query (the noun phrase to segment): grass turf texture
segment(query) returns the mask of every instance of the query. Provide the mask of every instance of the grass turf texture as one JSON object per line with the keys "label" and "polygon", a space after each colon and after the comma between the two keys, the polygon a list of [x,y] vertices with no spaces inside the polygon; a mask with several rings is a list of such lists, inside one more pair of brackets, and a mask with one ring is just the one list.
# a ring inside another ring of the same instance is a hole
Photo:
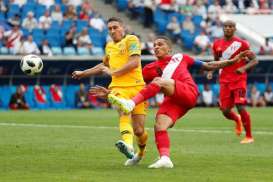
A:
{"label": "grass turf texture", "polygon": [[234,122],[225,120],[218,109],[204,109],[196,108],[190,112],[170,130],[171,142],[171,156],[175,165],[174,169],[163,169],[155,170],[147,168],[157,157],[152,128],[154,111],[150,110],[145,126],[149,128],[149,142],[146,156],[139,166],[131,167],[123,167],[125,157],[116,150],[114,143],[120,138],[117,127],[117,115],[115,111],[109,110],[82,110],[50,111],[20,111],[16,112],[0,111],[0,181],[7,182],[19,181],[23,182],[27,181],[40,182],[48,181],[81,182],[141,182],[200,181],[249,181],[273,181],[273,129],[272,108],[254,109],[248,109],[252,115],[255,144],[245,145],[238,144],[240,140],[233,131]]}

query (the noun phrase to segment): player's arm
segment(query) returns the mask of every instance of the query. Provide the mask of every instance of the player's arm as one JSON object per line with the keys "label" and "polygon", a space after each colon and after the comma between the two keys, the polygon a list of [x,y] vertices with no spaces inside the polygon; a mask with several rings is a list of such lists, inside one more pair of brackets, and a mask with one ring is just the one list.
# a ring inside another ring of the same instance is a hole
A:
{"label": "player's arm", "polygon": [[[220,52],[215,50],[215,46],[214,45],[216,44],[213,44],[212,50],[213,50],[214,61],[219,61],[221,56],[220,54],[222,54]],[[211,71],[207,71],[207,75],[206,76],[208,80],[212,79],[213,78],[213,74],[214,72],[212,69]]]}
{"label": "player's arm", "polygon": [[247,62],[248,60],[247,64],[241,67],[236,70],[236,73],[241,74],[247,71],[252,68],[258,64],[258,61],[256,55],[253,53],[251,53],[247,58]]}
{"label": "player's arm", "polygon": [[141,59],[140,55],[134,54],[136,55],[133,55],[129,56],[129,59],[127,63],[122,67],[118,69],[114,70],[107,74],[109,74],[113,76],[121,76],[133,70],[134,69],[135,69],[140,65]]}
{"label": "player's arm", "polygon": [[243,52],[242,52],[233,58],[229,60],[214,61],[210,62],[204,62],[197,60],[196,59],[194,64],[199,66],[202,69],[210,71],[220,69],[231,65],[245,57],[249,57],[252,53],[252,52],[248,50]]}
{"label": "player's arm", "polygon": [[100,74],[104,72],[103,71],[107,65],[108,59],[106,56],[103,59],[103,63],[98,64],[95,66],[91,68],[87,69],[83,71],[74,71],[72,74],[72,78],[75,79],[79,79],[87,77],[94,75]]}
{"label": "player's arm", "polygon": [[[211,71],[207,71],[207,75],[206,76],[208,80],[211,80],[213,77],[214,70],[209,70]],[[214,55],[214,61],[218,61],[221,59],[216,55]]]}

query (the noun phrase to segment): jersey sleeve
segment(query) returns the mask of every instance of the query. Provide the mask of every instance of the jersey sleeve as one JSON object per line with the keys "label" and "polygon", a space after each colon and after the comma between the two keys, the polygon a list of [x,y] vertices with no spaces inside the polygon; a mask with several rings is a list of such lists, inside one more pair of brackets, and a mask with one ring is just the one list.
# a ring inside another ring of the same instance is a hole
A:
{"label": "jersey sleeve", "polygon": [[219,60],[222,56],[222,51],[223,50],[219,49],[218,43],[219,45],[220,40],[216,40],[216,42],[215,40],[212,46],[212,53],[215,60]]}
{"label": "jersey sleeve", "polygon": [[194,59],[193,58],[189,56],[184,54],[183,57],[183,59],[187,64],[188,69],[190,67],[194,64]]}
{"label": "jersey sleeve", "polygon": [[188,68],[201,69],[204,63],[204,62],[201,61],[197,59],[195,59],[187,55],[186,56],[185,54],[183,59],[187,62],[187,66]]}
{"label": "jersey sleeve", "polygon": [[162,71],[160,67],[154,62],[149,64],[148,64],[145,66],[144,67],[142,71],[143,77],[145,82],[148,83],[152,81],[155,77],[158,77],[162,75]]}
{"label": "jersey sleeve", "polygon": [[216,42],[213,42],[212,48],[212,52],[214,57],[216,56]]}
{"label": "jersey sleeve", "polygon": [[129,35],[127,39],[127,48],[129,56],[134,55],[141,55],[141,47],[139,39],[134,35]]}
{"label": "jersey sleeve", "polygon": [[108,65],[109,63],[109,59],[108,61],[109,55],[109,49],[108,42],[105,47],[105,54],[102,60],[102,63],[103,61],[104,65]]}
{"label": "jersey sleeve", "polygon": [[242,41],[242,51],[249,50],[250,48],[250,46],[248,42],[246,41]]}

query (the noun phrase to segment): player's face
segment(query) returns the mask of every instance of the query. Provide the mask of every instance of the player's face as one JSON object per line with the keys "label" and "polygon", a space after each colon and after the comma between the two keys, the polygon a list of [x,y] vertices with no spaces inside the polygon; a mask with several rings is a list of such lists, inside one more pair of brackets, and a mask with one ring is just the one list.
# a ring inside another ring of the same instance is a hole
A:
{"label": "player's face", "polygon": [[169,55],[169,54],[171,50],[170,46],[167,44],[166,40],[162,39],[156,39],[154,42],[154,48],[155,56],[159,59],[163,58],[168,55]]}
{"label": "player's face", "polygon": [[121,23],[116,21],[112,21],[108,23],[108,30],[110,35],[114,42],[118,42],[123,38],[124,34],[124,29]]}
{"label": "player's face", "polygon": [[235,24],[232,22],[225,22],[223,26],[224,36],[227,38],[231,38],[234,34],[236,30]]}

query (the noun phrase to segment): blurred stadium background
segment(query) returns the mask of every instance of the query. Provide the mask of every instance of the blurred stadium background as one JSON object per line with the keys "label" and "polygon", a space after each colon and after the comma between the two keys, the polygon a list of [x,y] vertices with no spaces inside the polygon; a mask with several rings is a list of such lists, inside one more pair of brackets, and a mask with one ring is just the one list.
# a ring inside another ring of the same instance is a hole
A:
{"label": "blurred stadium background", "polygon": [[[104,47],[109,38],[105,21],[112,16],[120,16],[124,21],[128,32],[138,35],[142,41],[143,57],[143,65],[153,60],[151,47],[154,36],[164,34],[169,36],[175,43],[175,52],[181,51],[194,55],[203,61],[212,58],[210,47],[213,40],[223,35],[221,25],[224,20],[231,19],[237,22],[237,33],[251,43],[251,47],[259,56],[260,63],[249,75],[249,91],[254,91],[248,93],[250,104],[263,106],[267,104],[263,96],[266,89],[272,88],[273,82],[273,50],[272,46],[273,26],[267,26],[273,22],[272,7],[272,1],[252,0],[233,1],[227,0],[221,0],[217,1],[209,0],[204,1],[182,0],[171,3],[171,0],[154,1],[128,0],[108,0],[102,1],[82,0],[78,1],[70,0],[13,0],[1,0],[0,27],[0,90],[1,94],[0,101],[0,108],[7,109],[11,95],[15,92],[17,86],[24,85],[25,96],[30,108],[76,108],[75,95],[81,82],[88,86],[97,84],[107,86],[110,78],[104,77],[93,77],[79,81],[72,80],[70,75],[73,70],[84,69],[99,63],[104,53]],[[43,55],[44,69],[40,76],[33,77],[27,77],[20,71],[19,62],[21,55],[32,53]],[[204,84],[208,84],[209,95],[213,92],[209,104],[205,104],[201,94],[199,102],[200,105],[216,105],[219,91],[216,75],[213,80],[209,81],[200,72],[193,72],[195,79],[199,85],[201,93],[204,89]],[[46,99],[46,106],[40,107],[35,96],[34,85],[40,85],[44,91]],[[52,84],[56,84],[62,98],[55,104],[50,88]]]}
{"label": "blurred stadium background", "polygon": [[[186,129],[181,137],[179,132],[173,133],[174,137],[180,138],[186,148],[180,149],[178,142],[174,143],[174,154],[177,158],[178,167],[175,171],[176,177],[170,172],[157,172],[152,175],[149,171],[143,172],[139,170],[145,168],[149,162],[145,161],[143,167],[127,172],[121,165],[121,156],[111,154],[113,149],[109,147],[114,141],[115,133],[102,130],[105,125],[108,130],[116,126],[114,111],[95,110],[91,108],[109,108],[105,101],[88,96],[87,101],[92,114],[87,111],[67,111],[65,110],[85,107],[77,103],[77,93],[80,88],[80,83],[85,84],[85,92],[92,85],[108,85],[110,78],[105,76],[95,76],[78,81],[71,79],[71,71],[86,69],[99,63],[104,53],[104,47],[109,38],[105,22],[109,17],[117,16],[124,20],[128,33],[133,33],[139,36],[142,42],[143,65],[154,60],[151,49],[153,38],[157,35],[167,35],[174,41],[174,52],[185,52],[205,61],[212,59],[210,47],[213,40],[222,36],[221,22],[231,19],[237,22],[237,34],[251,43],[251,48],[258,56],[259,64],[250,72],[248,77],[249,87],[248,98],[250,106],[268,106],[273,104],[273,0],[267,0],[150,0],[0,0],[0,122],[1,130],[0,141],[1,145],[0,150],[0,181],[105,181],[107,176],[114,181],[124,181],[137,173],[141,175],[137,178],[133,178],[132,181],[153,181],[150,176],[157,181],[241,181],[272,181],[272,146],[272,108],[250,109],[253,114],[254,126],[259,130],[256,134],[259,142],[259,149],[255,145],[242,148],[237,145],[238,141],[227,137],[221,140],[218,133],[231,133],[224,128],[230,127],[230,123],[212,122],[224,119],[216,108],[193,111],[193,116],[186,117],[185,121],[192,121],[184,125]],[[219,87],[216,73],[212,80],[207,80],[203,73],[192,70],[193,76],[198,84],[201,93],[199,101],[199,106],[216,106],[219,92]],[[41,74],[33,77],[26,76],[20,69],[20,60],[22,56],[31,53],[41,55],[44,63],[44,68]],[[24,92],[27,105],[35,111],[12,112],[8,111],[11,96],[15,93],[18,86]],[[161,102],[161,97],[150,100],[151,107],[155,107]],[[155,156],[155,150],[149,149],[153,152],[147,157],[150,162]],[[147,126],[152,128],[152,112],[149,116]],[[182,166],[185,176],[179,175]],[[195,171],[206,170],[197,175],[193,172]],[[118,171],[123,178],[113,175]],[[92,134],[82,128],[92,129]],[[29,160],[32,167],[25,167]],[[237,171],[245,171],[244,177]],[[266,91],[270,97],[269,101],[265,96]],[[78,172],[76,177],[72,175],[74,171]],[[233,168],[234,161],[238,168]],[[98,125],[103,128],[95,130]],[[104,159],[100,153],[106,154]],[[23,145],[28,149],[19,148]],[[107,166],[110,159],[111,167]],[[38,153],[42,155],[33,158]],[[205,167],[209,161],[210,167]],[[222,142],[230,144],[224,146]],[[224,152],[228,156],[221,156]],[[64,129],[61,133],[58,128]],[[68,157],[62,156],[64,152]],[[99,144],[94,141],[99,139]],[[217,139],[216,143],[210,142]],[[250,155],[243,156],[246,152]],[[208,120],[204,124],[203,119]],[[24,128],[12,128],[12,126]],[[91,140],[92,146],[88,145]]]}

